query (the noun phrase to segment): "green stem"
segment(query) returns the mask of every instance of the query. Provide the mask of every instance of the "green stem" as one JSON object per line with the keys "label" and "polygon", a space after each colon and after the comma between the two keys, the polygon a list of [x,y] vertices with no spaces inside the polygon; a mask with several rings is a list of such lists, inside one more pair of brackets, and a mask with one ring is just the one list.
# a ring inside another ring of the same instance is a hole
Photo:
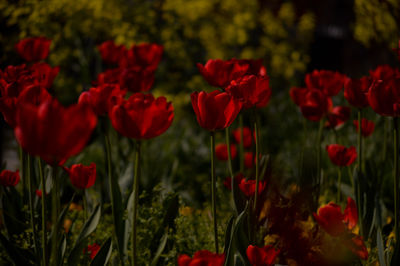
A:
{"label": "green stem", "polygon": [[393,118],[394,124],[394,204],[395,220],[395,224],[394,226],[396,241],[400,240],[398,226],[399,220],[399,214],[398,210],[399,204],[399,182],[398,178],[399,168],[398,160],[399,144],[398,119],[399,118],[395,117]]}
{"label": "green stem", "polygon": [[362,163],[362,126],[362,122],[361,124],[362,118],[362,112],[360,108],[358,111],[358,134],[357,139],[358,151],[357,158],[358,162],[357,164],[358,170],[361,174],[358,174],[358,180],[356,184],[357,194],[356,192],[357,198],[357,204],[358,214],[359,220],[360,234],[363,235],[362,213],[361,196],[361,182],[362,182],[361,178],[363,177],[362,172],[363,174]]}
{"label": "green stem", "polygon": [[31,166],[32,168],[31,161],[31,157],[30,155],[26,155],[27,159],[27,167],[24,172],[26,173],[27,180],[28,184],[28,198],[29,202],[30,220],[32,230],[34,246],[34,251],[36,256],[39,257],[38,254],[38,247],[37,234],[35,226],[34,216],[33,197],[33,185],[31,171]]}
{"label": "green stem", "polygon": [[338,180],[337,195],[337,203],[338,205],[341,199],[341,169],[339,166],[338,171]]}
{"label": "green stem", "polygon": [[86,196],[85,189],[83,189],[82,198],[83,202],[84,216],[84,220],[86,223],[88,216],[88,208]]}
{"label": "green stem", "polygon": [[213,130],[210,135],[211,139],[211,186],[212,206],[213,219],[214,229],[214,233],[215,249],[217,254],[219,253],[218,244],[218,233],[217,226],[216,205],[216,188],[215,167],[215,133]]}
{"label": "green stem", "polygon": [[137,231],[137,210],[138,206],[139,188],[140,171],[140,160],[141,146],[141,142],[137,141],[136,145],[135,158],[135,166],[134,171],[135,177],[134,175],[133,189],[134,195],[132,225],[131,237],[132,241],[132,266],[136,266],[137,264],[137,245],[136,241]]}
{"label": "green stem", "polygon": [[40,180],[40,181],[42,185],[42,195],[41,199],[42,211],[42,260],[43,266],[47,266],[48,264],[47,251],[47,241],[46,214],[46,208],[47,210],[46,201],[46,182],[44,177],[41,159],[39,157],[38,161]]}
{"label": "green stem", "polygon": [[240,136],[239,151],[240,169],[240,173],[243,173],[244,169],[244,141],[243,124],[243,115],[241,114],[239,114],[239,124]]}
{"label": "green stem", "polygon": [[104,129],[105,141],[106,156],[107,166],[107,172],[109,183],[111,198],[112,215],[113,219],[113,232],[114,238],[117,248],[121,264],[123,264],[124,260],[123,259],[122,247],[120,247],[119,242],[117,238],[117,231],[116,227],[118,226],[118,222],[116,218],[116,203],[114,200],[114,183],[112,179],[112,171],[111,146],[110,139],[107,133],[107,129]]}
{"label": "green stem", "polygon": [[23,196],[24,201],[26,198],[27,184],[25,169],[25,158],[23,150],[21,146],[19,144],[18,147],[18,151],[20,163],[20,174],[22,177],[23,191],[22,189]]}
{"label": "green stem", "polygon": [[231,157],[230,140],[230,134],[229,127],[227,127],[225,131],[226,133],[226,141],[228,157],[228,165],[229,173],[232,179],[233,179],[234,176],[233,175],[232,158]]}
{"label": "green stem", "polygon": [[[58,207],[58,203],[60,199],[58,189],[59,191],[57,176],[57,166],[52,166],[52,180],[53,184],[52,191],[52,219],[53,229],[51,243],[52,250],[51,251],[51,257],[50,264],[55,266],[58,262],[58,232],[59,234],[58,222],[57,222],[59,214],[58,213],[59,208]],[[43,190],[42,192],[42,196],[44,194]]]}
{"label": "green stem", "polygon": [[254,125],[255,135],[255,144],[256,148],[255,155],[255,179],[256,183],[254,201],[254,205],[253,207],[254,213],[256,216],[256,211],[258,195],[259,183],[259,138],[258,123],[256,118]]}
{"label": "green stem", "polygon": [[317,164],[316,171],[317,169],[315,184],[316,190],[316,196],[315,200],[316,206],[313,206],[317,208],[318,206],[319,199],[321,187],[322,186],[321,173],[321,146],[323,129],[324,123],[324,119],[321,119],[319,123],[319,127],[317,137],[317,143],[316,141],[317,149]]}

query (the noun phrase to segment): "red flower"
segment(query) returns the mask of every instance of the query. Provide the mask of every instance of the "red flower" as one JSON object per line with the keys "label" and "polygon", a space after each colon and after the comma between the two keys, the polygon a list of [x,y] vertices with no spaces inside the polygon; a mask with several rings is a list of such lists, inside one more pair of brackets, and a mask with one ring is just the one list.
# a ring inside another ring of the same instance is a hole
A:
{"label": "red flower", "polygon": [[48,55],[51,42],[52,41],[44,37],[33,37],[31,38],[27,38],[20,41],[15,45],[15,48],[20,56],[25,60],[29,62],[38,61],[45,59]]}
{"label": "red flower", "polygon": [[254,166],[255,162],[255,158],[253,153],[251,152],[245,152],[244,160],[244,164],[246,168],[252,168]]}
{"label": "red flower", "polygon": [[228,60],[214,59],[210,59],[204,66],[198,62],[197,66],[200,72],[204,78],[211,86],[223,88],[227,87],[231,81],[236,79],[242,76],[247,72],[249,68],[249,64],[240,64],[236,59]]}
{"label": "red flower", "polygon": [[269,86],[269,78],[266,76],[259,76],[250,75],[232,81],[230,85],[226,89],[227,92],[231,94],[236,98],[244,102],[244,108],[248,109],[249,108],[254,107],[261,108],[266,106],[270,98],[271,94],[271,90]]}
{"label": "red flower", "polygon": [[124,56],[126,52],[126,49],[124,45],[116,45],[113,41],[109,40],[109,41],[104,42],[100,45],[97,47],[101,55],[102,59],[105,63],[112,64],[118,64],[120,61]]}
{"label": "red flower", "polygon": [[[244,148],[250,148],[252,144],[253,140],[253,136],[252,132],[249,127],[243,127],[243,144]],[[232,133],[236,143],[240,144],[241,142],[240,133],[241,135],[241,130],[242,129],[238,128],[234,130],[233,131]]]}
{"label": "red flower", "polygon": [[109,113],[112,125],[119,133],[127,137],[137,139],[137,140],[153,138],[162,134],[169,128],[172,123],[174,116],[172,103],[167,101],[165,97],[154,98],[152,94],[135,93],[130,96],[128,100],[124,100],[120,103],[114,106]]}
{"label": "red flower", "polygon": [[211,131],[223,129],[231,125],[237,116],[241,109],[242,103],[226,92],[221,92],[216,90],[210,93],[208,93],[203,91],[199,92],[195,92],[191,94],[191,100],[193,108],[197,118],[197,120],[201,127]]}
{"label": "red flower", "polygon": [[[225,144],[217,144],[215,148],[216,155],[217,159],[223,161],[227,161],[228,159],[228,154],[227,145]],[[231,159],[233,159],[236,157],[237,153],[236,145],[235,144],[231,144],[230,147]]]}
{"label": "red flower", "polygon": [[263,247],[259,247],[251,245],[249,245],[246,251],[247,256],[252,266],[268,266],[276,264],[274,263],[276,259],[280,252],[280,251],[275,249],[272,245],[268,245]]}
{"label": "red flower", "polygon": [[332,202],[319,208],[318,210],[318,214],[313,213],[313,215],[318,224],[329,234],[335,237],[343,235],[348,230],[353,229],[356,225],[358,221],[358,215],[356,205],[354,200],[348,197],[347,201],[347,205],[343,214],[341,211],[341,207],[338,205]]}
{"label": "red flower", "polygon": [[162,57],[163,51],[163,46],[157,44],[153,44],[143,43],[144,44],[134,45],[126,52],[125,56],[121,60],[120,65],[124,67],[140,67],[144,69],[147,69],[152,72],[156,70],[160,61]]}
{"label": "red flower", "polygon": [[72,185],[79,189],[85,189],[89,188],[94,185],[96,178],[96,164],[91,162],[90,166],[85,166],[81,164],[75,164],[73,165],[69,168],[64,168],[67,172],[69,175],[70,180]]}
{"label": "red flower", "polygon": [[49,65],[47,63],[41,62],[40,63],[36,63],[31,66],[30,68],[31,74],[32,76],[39,85],[44,87],[48,89],[51,87],[56,76],[58,75],[59,71],[59,67],[55,67],[53,68]]}
{"label": "red flower", "polygon": [[[254,180],[248,179],[247,182],[245,178],[242,178],[241,182],[239,183],[239,187],[242,192],[248,197],[250,197],[254,196],[256,187],[256,181]],[[266,186],[266,182],[264,181],[259,181],[258,191],[258,195],[260,195],[262,193]]]}
{"label": "red flower", "polygon": [[[223,183],[224,186],[229,190],[233,189],[232,188],[232,182],[231,184],[232,180],[231,177],[226,177]],[[234,178],[236,183],[239,184],[244,177],[242,173],[237,174]]]}
{"label": "red flower", "polygon": [[338,166],[348,166],[350,165],[356,160],[357,156],[356,148],[353,146],[349,148],[346,148],[345,146],[337,144],[326,145],[326,150],[330,159],[332,163]]}
{"label": "red flower", "polygon": [[400,75],[399,77],[390,79],[379,80],[374,83],[371,87],[368,93],[368,97],[369,103],[372,109],[377,113],[383,116],[400,116]]}
{"label": "red flower", "polygon": [[220,266],[224,265],[225,258],[225,254],[216,254],[206,250],[201,250],[196,252],[192,258],[185,254],[179,256],[178,259],[178,266],[202,266],[200,265],[209,266]]}
{"label": "red flower", "polygon": [[349,107],[341,106],[337,106],[333,108],[332,109],[328,114],[327,117],[327,121],[326,126],[329,128],[337,128],[344,124],[350,117],[351,110]]}
{"label": "red flower", "polygon": [[88,91],[83,92],[80,96],[78,102],[83,103],[89,104],[93,110],[97,115],[104,115],[108,113],[108,110],[116,104],[123,100],[126,93],[126,91],[120,89],[119,85],[113,84],[102,84],[97,87],[93,87]]}
{"label": "red flower", "polygon": [[86,249],[85,248],[84,253],[87,253],[90,257],[91,259],[95,259],[94,258],[100,249],[102,247],[96,243],[95,243],[91,245],[88,245]]}
{"label": "red flower", "polygon": [[379,65],[376,69],[368,71],[370,72],[370,76],[374,79],[372,80],[387,80],[399,77],[400,73],[400,71],[397,69],[390,67],[392,66],[386,65]]}
{"label": "red flower", "polygon": [[[247,71],[244,75],[253,75],[266,76],[267,74],[267,72],[265,66],[263,66],[263,60],[261,59],[237,59],[236,60],[240,65],[248,65],[249,67]],[[234,59],[231,60],[235,60],[236,59]]]}
{"label": "red flower", "polygon": [[344,90],[344,96],[351,105],[357,108],[361,108],[368,107],[369,105],[367,94],[369,89],[372,84],[372,78],[368,77],[363,77],[360,79],[353,79],[347,78],[344,84],[345,89]]}
{"label": "red flower", "polygon": [[[361,133],[363,137],[367,137],[371,135],[373,133],[375,126],[374,122],[366,119],[364,118],[362,118],[361,123]],[[353,123],[356,128],[357,133],[359,129],[359,127],[358,120],[353,120]]]}
{"label": "red flower", "polygon": [[344,242],[345,246],[347,246],[351,251],[352,252],[361,259],[366,260],[368,259],[368,251],[364,243],[363,238],[362,236],[355,236],[350,239],[346,239]]}
{"label": "red flower", "polygon": [[23,90],[18,97],[0,97],[0,111],[3,115],[6,122],[14,129],[16,125],[16,120],[17,106],[23,104],[29,103],[38,106],[43,102],[50,99],[51,95],[47,91],[47,90],[42,87],[38,85],[30,85]]}
{"label": "red flower", "polygon": [[302,113],[304,117],[312,121],[318,121],[324,117],[329,111],[332,107],[332,100],[319,90],[315,89],[292,88],[290,94],[294,102],[299,106]]}
{"label": "red flower", "polygon": [[122,89],[126,89],[132,92],[140,92],[149,91],[154,82],[154,70],[147,68],[133,67],[125,68],[121,70],[119,78],[119,84]]}
{"label": "red flower", "polygon": [[14,130],[17,140],[24,150],[33,155],[39,156],[48,163],[52,165],[63,164],[69,157],[78,153],[83,149],[92,133],[97,123],[97,118],[89,106],[83,105],[75,105],[65,108],[55,99],[50,99],[37,106],[26,103],[18,105],[17,110],[17,124]]}
{"label": "red flower", "polygon": [[345,76],[337,72],[326,70],[314,70],[313,72],[306,75],[305,80],[308,89],[309,88],[317,89],[319,90],[329,97],[337,95],[342,88],[343,88]]}
{"label": "red flower", "polygon": [[19,183],[20,179],[19,170],[18,170],[15,172],[14,172],[7,170],[3,170],[0,174],[0,184],[3,186],[15,186]]}

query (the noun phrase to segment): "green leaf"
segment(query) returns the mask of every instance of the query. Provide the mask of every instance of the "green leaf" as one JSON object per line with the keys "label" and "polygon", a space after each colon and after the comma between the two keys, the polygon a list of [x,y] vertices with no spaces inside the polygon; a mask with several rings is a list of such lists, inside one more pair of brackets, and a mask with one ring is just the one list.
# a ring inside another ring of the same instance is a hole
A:
{"label": "green leaf", "polygon": [[168,238],[168,234],[166,232],[161,239],[160,242],[159,246],[157,250],[151,263],[151,266],[153,266],[157,265],[159,259],[161,255],[164,250],[167,243]]}
{"label": "green leaf", "polygon": [[225,234],[224,252],[226,255],[229,248],[231,242],[232,234],[232,230],[233,224],[235,219],[233,215],[228,222],[227,227]]}
{"label": "green leaf", "polygon": [[244,210],[246,203],[246,201],[242,193],[239,188],[238,184],[235,178],[233,176],[232,183],[233,199],[234,201],[236,213],[239,214]]}
{"label": "green leaf", "polygon": [[59,264],[60,266],[63,265],[65,255],[66,247],[67,243],[65,234],[63,234],[61,240],[60,239],[59,250],[59,254],[62,255],[58,258],[60,259]]}
{"label": "green leaf", "polygon": [[101,214],[101,208],[100,204],[98,204],[91,215],[85,223],[72,249],[68,258],[68,265],[77,265],[77,263],[81,254],[82,254],[82,250],[84,246],[86,238],[95,230],[100,220]]}
{"label": "green leaf", "polygon": [[106,265],[108,261],[111,256],[112,250],[112,238],[110,237],[105,241],[96,255],[93,259],[90,264],[90,266],[101,266]]}
{"label": "green leaf", "polygon": [[386,263],[384,253],[384,246],[383,242],[381,229],[378,229],[377,232],[377,242],[378,254],[380,266],[386,266]]}

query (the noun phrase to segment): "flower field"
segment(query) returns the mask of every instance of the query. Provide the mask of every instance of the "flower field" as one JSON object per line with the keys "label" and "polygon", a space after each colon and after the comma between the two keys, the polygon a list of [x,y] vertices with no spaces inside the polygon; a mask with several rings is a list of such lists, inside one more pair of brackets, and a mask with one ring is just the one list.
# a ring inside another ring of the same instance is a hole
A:
{"label": "flower field", "polygon": [[[400,173],[399,168],[400,130],[400,5],[395,1],[355,0],[353,5],[337,7],[338,12],[320,3],[316,9],[311,2],[285,1],[266,3],[262,1],[210,0],[122,1],[84,0],[78,8],[65,0],[44,2],[33,0],[0,4],[1,30],[0,83],[1,142],[0,195],[0,265],[176,265],[180,266],[359,265],[400,265]],[[342,25],[333,21],[347,12],[351,19]],[[373,27],[364,18],[366,13],[375,19]],[[324,12],[333,14],[330,21]]]}

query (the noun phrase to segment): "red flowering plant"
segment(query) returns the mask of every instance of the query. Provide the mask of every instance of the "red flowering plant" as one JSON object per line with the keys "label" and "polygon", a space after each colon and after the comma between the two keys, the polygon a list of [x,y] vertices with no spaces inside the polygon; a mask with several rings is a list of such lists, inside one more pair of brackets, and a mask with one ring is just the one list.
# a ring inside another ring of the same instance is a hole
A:
{"label": "red flowering plant", "polygon": [[339,128],[350,118],[351,110],[349,107],[343,106],[334,106],[329,112],[327,116],[327,120],[325,124],[327,128],[337,129]]}
{"label": "red flowering plant", "polygon": [[270,266],[275,264],[275,261],[280,252],[280,251],[276,249],[271,245],[267,245],[263,247],[259,247],[251,245],[249,245],[246,251],[247,256],[252,266]]}
{"label": "red flowering plant", "polygon": [[[375,127],[375,123],[372,121],[365,119],[367,118],[362,118],[361,125],[361,135],[364,137],[369,137],[374,131]],[[353,123],[355,127],[357,132],[359,131],[359,125],[357,120],[353,120]]]}
{"label": "red flowering plant", "polygon": [[10,187],[10,186],[14,187],[19,183],[20,179],[19,170],[15,171],[15,172],[8,170],[3,170],[0,174],[0,184],[5,187]]}
{"label": "red flowering plant", "polygon": [[366,247],[361,236],[357,236],[350,231],[355,228],[357,224],[358,220],[358,216],[356,204],[352,198],[348,197],[347,200],[347,205],[343,213],[340,206],[332,202],[319,208],[317,213],[312,213],[315,219],[322,229],[330,235],[334,237],[341,237],[343,245],[349,248],[351,252],[352,252],[360,258],[366,260],[368,257],[368,252]]}
{"label": "red flowering plant", "polygon": [[34,62],[38,61],[43,60],[48,56],[51,42],[51,40],[44,37],[33,37],[31,38],[27,38],[20,41],[15,45],[15,48],[20,56],[26,61],[30,62]]}
{"label": "red flowering plant", "polygon": [[[228,149],[226,144],[225,144],[219,143],[221,144],[217,144],[215,148],[216,158],[221,161],[227,161],[228,159]],[[234,159],[237,155],[237,151],[236,146],[235,144],[231,144],[230,147],[231,158]]]}
{"label": "red flowering plant", "polygon": [[211,252],[207,250],[200,250],[195,253],[192,258],[189,256],[185,254],[181,255],[179,255],[178,260],[177,262],[178,266],[195,266],[199,265],[216,266],[220,266],[224,265],[225,259],[225,255],[223,254],[216,254]]}

